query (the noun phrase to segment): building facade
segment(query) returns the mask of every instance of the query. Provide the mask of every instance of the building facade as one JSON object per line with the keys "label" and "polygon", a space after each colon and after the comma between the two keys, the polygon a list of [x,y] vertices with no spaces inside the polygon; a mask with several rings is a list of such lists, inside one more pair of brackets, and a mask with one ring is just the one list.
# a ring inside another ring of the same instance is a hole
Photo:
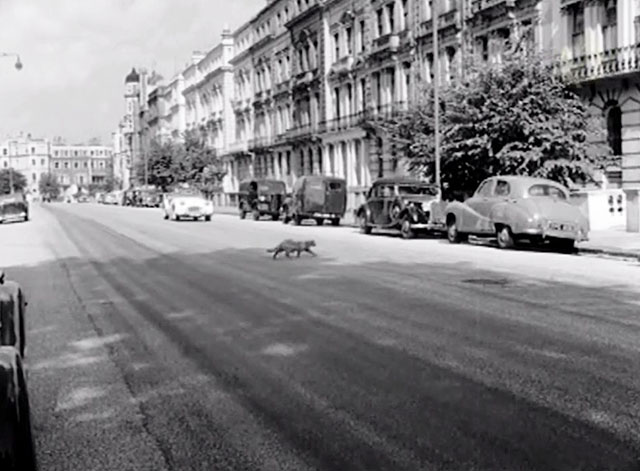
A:
{"label": "building facade", "polygon": [[[163,90],[167,105],[163,116],[171,137],[178,138],[185,129],[200,129],[224,159],[228,174],[223,183],[226,204],[235,204],[239,181],[251,177],[274,177],[284,180],[290,188],[298,177],[312,173],[345,177],[349,189],[348,210],[356,208],[374,178],[405,173],[405,163],[386,134],[369,123],[373,117],[390,117],[406,108],[421,92],[423,84],[436,80],[442,85],[456,79],[468,55],[497,62],[508,42],[535,49],[561,61],[561,72],[580,86],[593,111],[606,116],[609,145],[621,161],[620,167],[609,169],[610,182],[625,189],[628,203],[627,229],[640,232],[640,86],[636,73],[640,68],[636,51],[640,33],[640,6],[636,0],[439,0],[435,5],[439,48],[435,54],[433,44],[434,4],[433,0],[270,0],[258,13],[233,32],[224,31],[221,42],[206,53],[195,54],[187,67]],[[437,78],[434,73],[436,62],[440,72]]]}
{"label": "building facade", "polygon": [[74,145],[50,145],[50,172],[57,176],[58,181],[64,189],[74,185],[79,188],[87,189],[92,185],[98,185],[106,183],[108,179],[113,178],[114,174],[114,157],[113,148],[108,146]]}
{"label": "building facade", "polygon": [[5,139],[0,145],[0,169],[7,169],[12,168],[15,172],[19,172],[25,177],[27,184],[26,191],[32,196],[37,198],[39,194],[39,185],[41,177],[50,171],[50,144],[48,140],[33,138],[29,135]]}

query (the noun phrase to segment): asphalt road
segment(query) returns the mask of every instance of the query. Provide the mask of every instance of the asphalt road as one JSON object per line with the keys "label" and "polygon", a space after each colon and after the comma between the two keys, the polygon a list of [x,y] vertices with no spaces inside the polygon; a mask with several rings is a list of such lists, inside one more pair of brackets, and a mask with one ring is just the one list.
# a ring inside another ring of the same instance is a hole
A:
{"label": "asphalt road", "polygon": [[[0,226],[0,260],[10,277],[22,282],[29,296],[29,383],[36,440],[41,470],[292,470],[388,470],[640,470],[640,267],[637,262],[529,251],[508,251],[469,245],[454,246],[436,239],[406,241],[389,235],[365,236],[350,228],[289,226],[216,214],[211,222],[174,222],[162,220],[160,211],[86,204],[33,206],[31,222]],[[318,256],[272,260],[265,250],[286,238],[315,239]]]}

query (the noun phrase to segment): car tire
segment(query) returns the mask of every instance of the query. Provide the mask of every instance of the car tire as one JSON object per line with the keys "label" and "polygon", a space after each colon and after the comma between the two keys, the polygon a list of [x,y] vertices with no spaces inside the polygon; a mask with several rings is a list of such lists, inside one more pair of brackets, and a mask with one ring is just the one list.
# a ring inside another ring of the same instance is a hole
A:
{"label": "car tire", "polygon": [[502,249],[510,249],[515,246],[515,242],[513,234],[510,227],[506,225],[496,227],[496,236],[498,247]]}
{"label": "car tire", "polygon": [[406,240],[415,238],[415,232],[412,230],[410,218],[406,216],[402,219],[401,224],[401,232],[402,238]]}
{"label": "car tire", "polygon": [[332,226],[339,226],[340,224],[340,218],[333,218],[331,221]]}
{"label": "car tire", "polygon": [[204,217],[204,221],[208,222],[211,221],[211,217],[212,216],[208,215]]}
{"label": "car tire", "polygon": [[316,218],[315,220],[317,225],[319,226],[323,226],[324,224],[324,218]]}
{"label": "car tire", "polygon": [[297,226],[300,226],[302,222],[302,218],[300,215],[296,214],[294,214],[293,217],[294,224]]}
{"label": "car tire", "polygon": [[252,216],[254,221],[258,221],[260,218],[260,212],[257,210],[253,210],[252,212]]}
{"label": "car tire", "polygon": [[457,244],[463,241],[465,237],[458,231],[457,220],[453,217],[449,217],[447,223],[447,238],[450,244]]}
{"label": "car tire", "polygon": [[274,221],[278,221],[280,216],[279,214],[275,213],[271,215],[272,220]]}
{"label": "car tire", "polygon": [[239,216],[241,220],[244,220],[246,217],[246,213],[242,208],[239,213]]}
{"label": "car tire", "polygon": [[166,212],[164,215],[164,220],[168,220],[169,218],[169,216]]}
{"label": "car tire", "polygon": [[367,222],[367,218],[365,213],[361,213],[358,217],[360,232],[367,235],[372,233],[372,228]]}

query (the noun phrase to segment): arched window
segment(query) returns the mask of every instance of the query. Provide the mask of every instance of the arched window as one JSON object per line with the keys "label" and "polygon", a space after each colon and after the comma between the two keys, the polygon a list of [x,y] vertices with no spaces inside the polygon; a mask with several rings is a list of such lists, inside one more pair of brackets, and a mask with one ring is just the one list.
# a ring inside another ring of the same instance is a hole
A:
{"label": "arched window", "polygon": [[384,176],[384,171],[383,148],[383,142],[382,138],[378,137],[376,140],[377,151],[378,165],[378,177],[381,178]]}
{"label": "arched window", "polygon": [[614,155],[622,155],[622,113],[620,108],[617,104],[610,107],[607,111],[607,125],[608,143]]}

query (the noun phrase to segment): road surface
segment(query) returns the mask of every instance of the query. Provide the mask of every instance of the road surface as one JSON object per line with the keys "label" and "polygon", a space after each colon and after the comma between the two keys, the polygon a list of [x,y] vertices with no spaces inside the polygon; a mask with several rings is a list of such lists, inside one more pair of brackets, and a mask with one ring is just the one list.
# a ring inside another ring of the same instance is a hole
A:
{"label": "road surface", "polygon": [[[389,235],[365,236],[351,228],[297,227],[216,214],[211,222],[175,222],[163,220],[160,211],[84,204],[51,204],[32,208],[32,221],[0,226],[0,258],[9,276],[21,282],[29,295],[29,383],[38,455],[42,470],[292,470],[386,470],[639,470],[640,446],[640,267],[637,262],[529,251],[507,251],[470,245],[453,246],[439,239],[406,241]],[[318,256],[272,260],[265,250],[286,238],[315,239]]]}

